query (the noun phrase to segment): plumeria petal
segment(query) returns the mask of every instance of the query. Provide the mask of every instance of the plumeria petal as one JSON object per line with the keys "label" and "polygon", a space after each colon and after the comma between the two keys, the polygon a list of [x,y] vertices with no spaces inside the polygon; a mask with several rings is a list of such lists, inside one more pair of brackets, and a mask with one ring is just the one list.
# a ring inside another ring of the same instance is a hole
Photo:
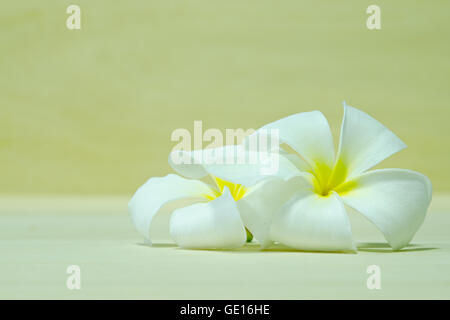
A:
{"label": "plumeria petal", "polygon": [[203,162],[203,150],[183,151],[185,150],[175,150],[170,153],[168,158],[168,162],[171,167],[178,173],[183,176],[193,179],[200,179],[204,177],[209,174],[205,170],[202,165],[198,165]]}
{"label": "plumeria petal", "polygon": [[340,172],[341,178],[336,177],[334,178],[341,181],[344,177],[350,178],[359,174],[369,169],[390,156],[406,147],[404,142],[382,124],[367,114],[357,109],[347,105],[344,103],[344,114],[341,131],[339,147],[336,166],[336,170]]}
{"label": "plumeria petal", "polygon": [[291,147],[296,152],[308,163],[319,179],[325,181],[334,164],[335,159],[333,138],[327,121],[323,114],[319,111],[312,111],[295,114],[268,124],[258,129],[256,134],[259,134],[263,129],[265,133],[273,129],[278,129],[280,143],[284,143]]}
{"label": "plumeria petal", "polygon": [[276,177],[270,178],[250,188],[242,199],[236,202],[244,223],[247,228],[261,244],[264,249],[272,243],[270,236],[270,228],[274,214],[278,211],[283,204],[291,198],[293,194],[301,188],[314,188],[307,173],[303,173],[287,181]]}
{"label": "plumeria petal", "polygon": [[171,153],[169,157],[169,163],[173,169],[182,175],[190,178],[199,179],[209,175],[215,176],[228,181],[246,186],[251,186],[262,181],[270,176],[278,176],[287,179],[299,173],[299,169],[290,161],[286,158],[279,154],[277,150],[273,152],[264,152],[248,151],[241,145],[230,145],[222,147],[209,149],[189,151],[178,150]]}
{"label": "plumeria petal", "polygon": [[332,193],[326,197],[320,196],[309,190],[301,192],[295,196],[283,206],[279,213],[275,215],[271,230],[271,234],[273,239],[296,249],[311,251],[356,251],[352,238],[351,225],[342,201],[336,193]]}
{"label": "plumeria petal", "polygon": [[369,219],[384,235],[386,239],[394,250],[400,249],[409,243],[425,218],[426,212],[431,200],[431,183],[427,177],[419,173],[413,171],[401,169],[381,169],[367,172],[357,177],[343,185],[338,191],[342,198],[344,203],[358,211]]}
{"label": "plumeria petal", "polygon": [[199,203],[175,210],[172,214],[170,221],[170,232],[171,236],[180,247],[196,249],[224,249],[240,247],[246,242],[246,231],[233,198],[227,186],[224,188],[222,195],[214,200],[206,203]]}
{"label": "plumeria petal", "polygon": [[281,149],[279,150],[280,154],[281,155],[287,159],[299,169],[299,171],[304,172],[313,172],[312,167],[302,158],[294,151],[292,150],[286,150],[287,145],[283,145]]}
{"label": "plumeria petal", "polygon": [[189,180],[173,174],[170,174],[164,177],[157,177],[151,178],[143,185],[138,189],[130,201],[128,206],[132,221],[135,227],[146,239],[150,240],[150,226],[153,219],[163,206],[172,202],[181,200],[202,201],[206,201],[205,195],[213,197],[214,193],[208,185],[200,181],[194,180]]}

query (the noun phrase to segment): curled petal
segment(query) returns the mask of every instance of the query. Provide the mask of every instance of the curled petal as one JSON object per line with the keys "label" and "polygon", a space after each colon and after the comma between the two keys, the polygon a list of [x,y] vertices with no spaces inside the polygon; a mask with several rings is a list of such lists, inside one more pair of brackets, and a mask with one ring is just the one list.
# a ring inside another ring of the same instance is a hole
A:
{"label": "curled petal", "polygon": [[210,187],[201,181],[193,180],[189,180],[173,174],[170,174],[164,177],[157,177],[151,178],[143,185],[138,189],[130,201],[128,206],[132,221],[135,227],[146,239],[150,240],[150,226],[153,219],[163,206],[176,201],[180,206],[183,199],[184,204],[186,200],[193,201],[206,201],[205,196],[215,196]]}
{"label": "curled petal", "polygon": [[302,158],[294,151],[290,150],[286,150],[286,145],[283,145],[281,149],[279,151],[281,155],[287,159],[292,163],[298,168],[300,172],[313,172],[312,167]]}
{"label": "curled petal", "polygon": [[358,211],[370,220],[384,235],[386,239],[394,250],[400,249],[409,243],[424,220],[428,208],[431,200],[431,183],[427,177],[419,173],[413,171],[401,169],[381,169],[367,172],[357,177],[343,185],[338,191],[344,202],[344,203]]}
{"label": "curled petal", "polygon": [[226,249],[240,247],[246,242],[246,231],[233,198],[228,188],[224,187],[223,194],[214,200],[206,203],[199,203],[175,210],[172,214],[170,221],[170,232],[171,236],[180,247],[196,249]]}
{"label": "curled petal", "polygon": [[344,103],[344,115],[342,124],[336,168],[341,173],[340,176],[333,179],[341,180],[355,176],[369,169],[393,154],[407,147],[396,135],[379,122],[367,114],[357,109],[347,105]]}
{"label": "curled petal", "polygon": [[279,213],[276,214],[271,228],[271,234],[273,239],[296,249],[311,251],[355,251],[355,247],[352,237],[351,226],[346,211],[342,202],[338,195],[334,192],[326,197],[318,195],[312,191],[307,190],[301,192],[295,196],[283,206]]}

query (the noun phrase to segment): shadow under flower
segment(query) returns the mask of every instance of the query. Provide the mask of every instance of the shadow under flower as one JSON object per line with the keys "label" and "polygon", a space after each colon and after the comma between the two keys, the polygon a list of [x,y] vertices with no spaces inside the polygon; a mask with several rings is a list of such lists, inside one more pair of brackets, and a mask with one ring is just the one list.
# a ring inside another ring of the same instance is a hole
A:
{"label": "shadow under flower", "polygon": [[340,252],[312,251],[303,251],[289,247],[280,243],[275,243],[267,248],[262,249],[258,242],[250,242],[252,243],[247,243],[243,246],[238,248],[230,249],[188,249],[178,248],[176,249],[183,250],[210,251],[216,252],[231,253],[260,253],[260,254],[277,252],[304,253],[314,253],[314,252],[326,254],[338,254],[347,253],[354,254],[354,252],[343,252],[345,251]]}
{"label": "shadow under flower", "polygon": [[389,244],[382,242],[364,242],[362,243],[358,243],[357,245],[357,249],[358,251],[367,252],[390,253],[414,252],[421,251],[435,250],[439,248],[429,247],[425,247],[415,244],[410,244],[407,246],[399,250],[393,250],[389,245]]}
{"label": "shadow under flower", "polygon": [[143,246],[154,248],[174,248],[178,247],[176,243],[164,242],[151,243],[149,242],[140,242],[136,245]]}
{"label": "shadow under flower", "polygon": [[312,253],[335,254],[341,254],[343,253],[352,254],[355,252],[347,251],[343,251],[339,252],[333,251],[310,251],[295,249],[280,243],[272,243],[269,247],[262,249],[261,248],[258,242],[251,242],[240,248],[233,250],[233,252],[252,252],[269,253],[278,252],[283,253],[281,252],[304,253]]}
{"label": "shadow under flower", "polygon": [[[268,247],[262,250],[258,242],[254,242],[246,243],[243,247],[232,249],[186,249],[178,247],[177,244],[169,242],[159,242],[155,243],[145,242],[141,242],[136,244],[140,246],[145,246],[153,248],[173,248],[177,250],[213,251],[216,252],[239,253],[256,253],[279,252],[308,253],[338,254],[346,253],[349,254],[355,254],[355,252],[345,251],[340,252],[330,251],[307,251],[294,249],[280,243],[275,243]],[[404,248],[399,250],[393,250],[387,243],[379,242],[363,242],[357,244],[357,251],[365,252],[384,253],[394,253],[413,252],[433,250],[439,249],[432,247],[425,247],[415,244],[411,244]]]}

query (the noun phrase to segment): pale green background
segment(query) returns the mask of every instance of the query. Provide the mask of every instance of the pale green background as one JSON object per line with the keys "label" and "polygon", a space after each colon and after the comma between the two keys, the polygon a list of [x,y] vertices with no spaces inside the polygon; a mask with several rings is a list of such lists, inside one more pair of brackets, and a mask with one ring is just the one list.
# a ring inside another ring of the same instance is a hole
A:
{"label": "pale green background", "polygon": [[[366,7],[374,1],[199,1],[48,1],[10,1],[3,3],[0,13],[0,193],[27,193],[130,194],[149,177],[168,173],[167,155],[175,143],[170,141],[170,135],[175,128],[193,129],[193,120],[203,120],[205,128],[255,128],[293,113],[317,109],[324,112],[336,134],[340,125],[343,100],[369,113],[393,130],[408,144],[409,148],[383,163],[383,167],[399,167],[417,170],[429,176],[436,190],[449,191],[450,135],[449,117],[450,27],[450,1],[376,1],[382,9],[382,31],[369,31],[366,27]],[[77,31],[66,30],[66,6],[76,2],[82,9],[82,29]]]}
{"label": "pale green background", "polygon": [[[256,298],[277,299],[300,298],[450,298],[450,184],[449,100],[450,42],[450,1],[311,1],[201,0],[167,1],[42,0],[38,1],[3,1],[0,16],[0,298]],[[126,204],[134,190],[151,176],[160,176],[170,172],[166,157],[174,144],[169,138],[173,130],[179,128],[193,129],[193,120],[203,120],[205,128],[254,128],[293,113],[318,109],[325,113],[336,135],[340,125],[343,100],[367,112],[388,126],[408,144],[409,148],[384,162],[382,167],[400,167],[420,171],[430,177],[436,193],[424,224],[409,247],[393,253],[378,231],[359,216],[351,213],[353,231],[360,251],[356,254],[315,253],[296,252],[279,245],[261,253],[254,243],[236,251],[184,251],[167,242],[157,247],[145,247],[126,214]],[[380,4],[382,12],[382,31],[370,31],[365,27],[366,9],[369,4]],[[75,2],[82,11],[82,30],[72,32],[65,27],[66,7]],[[82,291],[70,291],[65,286],[67,265],[78,264],[82,270]],[[368,291],[366,268],[374,263],[382,269],[382,290]]]}

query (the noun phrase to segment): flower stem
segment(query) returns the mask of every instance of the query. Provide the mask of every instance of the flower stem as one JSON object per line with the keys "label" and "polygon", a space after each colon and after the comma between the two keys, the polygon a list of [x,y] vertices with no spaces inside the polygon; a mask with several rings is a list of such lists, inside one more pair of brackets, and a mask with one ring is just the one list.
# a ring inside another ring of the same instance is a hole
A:
{"label": "flower stem", "polygon": [[245,227],[247,237],[246,241],[247,243],[251,242],[253,238],[253,234],[246,228]]}

